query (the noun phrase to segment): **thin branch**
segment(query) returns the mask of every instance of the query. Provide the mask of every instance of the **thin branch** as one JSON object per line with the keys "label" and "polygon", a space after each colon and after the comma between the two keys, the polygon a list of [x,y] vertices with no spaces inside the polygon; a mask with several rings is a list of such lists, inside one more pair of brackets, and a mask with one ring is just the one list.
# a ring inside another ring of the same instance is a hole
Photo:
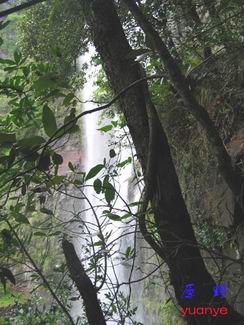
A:
{"label": "thin branch", "polygon": [[[3,10],[5,11],[0,11],[0,18],[7,16],[11,14],[28,8],[39,3],[46,1],[47,0],[33,0],[28,2],[27,2],[23,4],[13,7],[9,9]],[[1,3],[7,2],[5,1]]]}
{"label": "thin branch", "polygon": [[[42,153],[43,154],[48,145],[59,138],[63,136],[67,131],[65,131],[66,128],[71,129],[78,120],[82,117],[88,114],[94,113],[105,109],[109,107],[113,104],[123,95],[129,90],[140,83],[147,80],[159,79],[163,77],[163,75],[160,75],[156,74],[151,76],[141,78],[133,82],[119,92],[112,100],[107,103],[103,105],[87,111],[85,111],[76,116],[76,117],[65,124],[58,129],[41,148],[38,149],[38,150],[42,148],[44,149]],[[63,134],[59,131],[61,131],[64,130]]]}
{"label": "thin branch", "polygon": [[[154,75],[136,80],[123,89],[109,102],[103,105],[90,110],[85,111],[76,116],[76,117],[65,124],[58,129],[49,139],[44,145],[37,148],[37,149],[33,150],[31,154],[37,152],[41,149],[43,149],[42,155],[43,155],[47,146],[65,135],[80,118],[88,114],[94,113],[105,109],[109,107],[113,104],[123,95],[129,90],[140,83],[146,80],[160,79],[163,78],[163,75],[154,74]],[[23,172],[19,174],[18,174],[5,182],[2,186],[3,187],[4,186],[12,180],[17,177],[24,175],[27,172]],[[22,158],[18,160],[11,165],[11,168],[19,163],[30,156],[30,154],[29,154],[27,155],[26,155]],[[5,174],[10,168],[6,168],[0,172],[0,175]],[[64,131],[63,133],[60,131]],[[67,130],[64,129],[69,129]]]}
{"label": "thin branch", "polygon": [[49,283],[42,272],[39,268],[35,262],[32,257],[27,250],[21,239],[19,237],[17,233],[9,221],[8,221],[6,217],[5,220],[9,227],[11,231],[14,235],[19,244],[19,245],[23,251],[30,261],[34,268],[37,274],[39,275],[43,282],[46,286],[55,300],[61,308],[66,315],[72,325],[75,325],[71,316],[66,308],[57,296],[51,287]]}

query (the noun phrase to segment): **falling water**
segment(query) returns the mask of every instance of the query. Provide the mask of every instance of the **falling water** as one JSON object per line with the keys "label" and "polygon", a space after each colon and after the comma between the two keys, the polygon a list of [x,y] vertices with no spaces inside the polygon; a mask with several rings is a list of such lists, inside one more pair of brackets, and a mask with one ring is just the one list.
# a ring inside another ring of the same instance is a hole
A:
{"label": "falling water", "polygon": [[[109,302],[105,295],[111,290],[111,284],[126,283],[130,280],[135,280],[141,277],[141,273],[138,270],[141,256],[140,247],[134,247],[136,238],[141,246],[140,239],[134,234],[135,228],[135,221],[128,221],[127,225],[121,222],[108,220],[105,232],[111,232],[111,236],[106,244],[116,241],[113,245],[111,255],[108,261],[106,282],[102,290],[99,294],[99,298],[102,304]],[[95,193],[93,186],[93,178],[86,183],[84,194],[88,200],[73,199],[70,205],[73,205],[76,214],[79,214],[81,221],[72,226],[73,235],[72,240],[78,255],[85,267],[88,267],[84,252],[87,243],[91,241],[96,242],[100,239],[98,236],[99,232],[97,227],[92,224],[96,224],[96,218],[103,220],[101,217],[105,207],[101,205],[101,197]],[[112,167],[115,162],[114,159],[109,159],[109,145],[111,142],[111,135],[97,130],[100,128],[99,123],[101,119],[101,112],[84,115],[82,122],[82,148],[83,164],[82,169],[87,173],[90,169],[98,164],[103,164],[104,160],[110,161]],[[115,186],[119,195],[115,201],[114,208],[118,213],[123,210],[128,210],[127,204],[138,201],[140,197],[140,191],[134,189],[135,187],[131,181],[134,175],[133,167],[129,164],[122,169]],[[79,59],[79,64],[88,63],[87,80],[84,86],[81,95],[83,103],[82,110],[87,111],[97,106],[91,100],[93,96],[94,82],[98,69],[90,64],[91,56],[95,53],[92,47],[87,54]],[[143,300],[143,284],[140,282],[130,286],[135,293],[130,301],[129,307],[138,306],[137,312],[133,319],[144,324]],[[128,261],[121,259],[125,252],[129,246],[136,249],[136,257],[133,269],[133,273],[130,278],[132,264],[132,260]],[[76,320],[81,315],[82,307],[81,299],[71,302],[71,311],[72,317]],[[122,146],[120,154],[120,162],[134,155],[133,149],[128,146],[128,141],[124,140],[127,145]],[[129,285],[122,285],[119,291],[128,296],[129,290]],[[89,234],[85,233],[81,224],[86,224],[89,228]],[[110,320],[106,324],[113,325],[118,323],[118,316],[116,321]],[[103,117],[103,126],[112,122]],[[117,130],[117,134],[113,134],[113,140],[121,136]],[[132,321],[127,319],[126,324],[132,324]],[[129,208],[135,213],[136,207]],[[163,324],[158,322],[155,317],[155,324]],[[123,237],[124,233],[130,233]],[[77,291],[74,295],[78,296]]]}

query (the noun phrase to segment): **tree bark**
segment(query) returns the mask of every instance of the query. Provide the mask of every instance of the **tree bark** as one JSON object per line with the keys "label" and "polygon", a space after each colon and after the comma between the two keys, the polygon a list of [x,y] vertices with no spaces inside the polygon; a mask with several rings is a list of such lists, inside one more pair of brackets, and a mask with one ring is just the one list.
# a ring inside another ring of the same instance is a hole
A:
{"label": "tree bark", "polygon": [[[154,124],[157,136],[153,145],[157,152],[155,156],[155,180],[153,184],[153,200],[155,207],[155,221],[162,245],[162,254],[165,258],[170,270],[170,277],[179,305],[183,307],[190,306],[226,305],[229,309],[229,315],[221,318],[208,319],[206,315],[196,319],[192,316],[188,317],[188,324],[244,324],[244,318],[230,307],[225,299],[214,299],[212,293],[215,283],[205,266],[197,245],[190,219],[181,191],[166,136],[156,114]],[[90,27],[93,41],[97,50],[101,57],[104,68],[113,90],[116,93],[134,81],[141,78],[141,72],[139,64],[129,57],[132,50],[127,41],[112,0],[95,0],[91,2],[86,2],[86,6],[91,6],[91,14],[88,18],[88,23]],[[147,87],[147,83],[143,85],[138,85],[126,93],[120,100],[121,109],[124,114],[140,161],[145,175],[148,155],[149,133],[149,126],[143,87]],[[188,283],[194,283],[196,290],[195,299],[187,301],[182,298],[182,287]],[[153,109],[155,114],[157,110]]]}
{"label": "tree bark", "polygon": [[99,303],[96,290],[87,274],[86,273],[77,255],[73,245],[69,242],[67,240],[63,240],[62,245],[67,265],[71,278],[74,282],[84,302],[85,309],[89,325],[107,325]]}
{"label": "tree bark", "polygon": [[145,34],[149,37],[154,48],[159,54],[162,61],[168,71],[171,80],[175,88],[183,99],[186,107],[201,125],[205,131],[209,141],[212,150],[217,160],[219,171],[234,195],[236,199],[236,206],[235,210],[239,213],[234,213],[233,217],[235,226],[244,222],[243,210],[240,214],[243,203],[242,190],[243,178],[236,171],[233,165],[220,136],[219,135],[217,130],[206,109],[199,104],[189,88],[189,83],[182,73],[178,64],[171,55],[163,41],[157,32],[133,0],[124,0],[124,1],[142,29],[144,30]]}

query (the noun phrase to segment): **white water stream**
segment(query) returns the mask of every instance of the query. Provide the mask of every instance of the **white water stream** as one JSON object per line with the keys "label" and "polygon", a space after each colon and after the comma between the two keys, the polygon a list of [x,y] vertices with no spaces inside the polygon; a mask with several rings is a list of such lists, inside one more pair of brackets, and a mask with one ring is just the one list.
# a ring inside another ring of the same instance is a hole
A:
{"label": "white water stream", "polygon": [[[145,294],[145,283],[137,280],[151,272],[157,262],[151,260],[152,250],[147,248],[144,241],[140,239],[140,235],[135,235],[135,221],[130,218],[118,222],[104,217],[104,211],[109,209],[103,193],[97,194],[94,189],[93,183],[96,178],[103,180],[105,175],[112,172],[118,161],[124,161],[134,156],[134,151],[128,144],[132,142],[127,133],[123,136],[125,129],[118,128],[106,133],[97,130],[105,125],[111,124],[111,119],[106,117],[101,120],[101,113],[93,113],[84,116],[82,120],[82,146],[77,140],[75,146],[71,143],[66,149],[66,162],[70,161],[77,165],[77,152],[81,157],[80,171],[88,173],[90,169],[99,164],[103,164],[106,157],[106,167],[93,178],[89,179],[81,189],[68,186],[65,193],[61,194],[59,201],[59,217],[67,222],[66,231],[73,243],[80,259],[86,270],[91,266],[91,256],[99,253],[102,258],[100,269],[100,275],[106,274],[106,280],[98,296],[108,325],[132,325],[134,320],[145,325],[162,325],[162,320],[151,310],[149,314],[145,307],[146,300],[150,302],[151,297],[156,301],[155,297]],[[112,212],[117,215],[124,216],[129,212],[136,213],[137,207],[127,205],[140,200],[140,190],[132,180],[135,174],[133,164],[128,164],[118,170],[118,176],[109,179],[116,189],[117,193],[112,203]],[[94,89],[94,83],[98,69],[89,63],[95,51],[91,48],[87,54],[79,59],[79,64],[88,64],[86,77],[87,81],[80,94],[82,101],[82,112],[98,107],[96,103],[92,102]],[[71,292],[70,312],[74,320],[80,325],[85,323],[85,318],[83,314],[82,301],[74,285]],[[102,228],[103,235],[110,234],[109,238],[105,239],[106,245],[105,250],[98,243],[101,242],[100,233],[97,220]],[[128,305],[130,309],[138,307],[136,313],[130,317],[125,317],[124,311]],[[116,152],[116,157],[109,158],[109,151],[114,148]],[[118,296],[118,301],[113,300],[113,307],[107,295],[110,294],[112,298]],[[125,254],[129,247],[132,253],[130,257],[126,259]],[[88,273],[93,283],[95,278],[94,273]],[[91,243],[96,243],[94,252],[91,247]],[[107,265],[103,264],[105,255],[107,259]],[[129,303],[123,299],[130,296]],[[136,257],[133,264],[133,249]],[[72,173],[68,170],[67,175],[72,177]],[[112,317],[107,311],[114,311]],[[97,280],[97,285],[101,284],[101,279]],[[134,284],[128,285],[128,283],[135,280]],[[114,116],[112,120],[116,120],[119,116]],[[115,147],[110,143],[118,143]],[[147,285],[151,286],[148,279]],[[120,305],[122,301],[124,306]]]}
{"label": "white water stream", "polygon": [[[106,248],[108,250],[112,247],[107,260],[107,274],[106,281],[99,295],[100,302],[108,304],[109,300],[105,296],[110,292],[114,295],[117,283],[128,282],[128,266],[123,265],[121,259],[121,254],[115,252],[120,252],[124,253],[129,245],[132,244],[134,238],[133,231],[135,228],[133,223],[127,227],[132,234],[123,239],[118,239],[122,233],[122,223],[117,221],[107,220],[103,233],[111,233],[110,237],[106,244],[114,243]],[[102,124],[98,126],[102,113],[99,112],[85,115],[82,121],[83,161],[83,165],[84,171],[88,172],[90,169],[98,164],[103,164],[104,158],[112,164],[116,158],[110,160],[109,155],[111,136],[107,133],[103,133],[97,129],[112,122],[104,118]],[[84,203],[86,212],[82,214],[82,221],[87,224],[89,234],[84,235],[84,229],[78,236],[74,236],[73,240],[76,250],[84,265],[87,267],[87,261],[84,260],[84,245],[92,240],[94,242],[99,242],[97,222],[96,217],[102,223],[104,219],[101,217],[105,208],[102,204],[101,198],[105,195],[97,195],[92,185],[95,177],[86,183],[87,186],[84,192],[88,200]],[[87,81],[83,88],[81,96],[84,103],[82,106],[82,111],[89,110],[97,106],[91,100],[93,96],[94,86],[94,81],[96,77],[97,68],[89,64],[94,51],[90,49],[89,53],[79,59],[79,64],[87,63],[89,66],[86,77]],[[121,210],[126,210],[125,202],[129,202],[128,191],[129,181],[132,175],[132,169],[130,165],[124,167],[121,174],[117,179],[115,187],[119,194],[113,207],[113,211],[118,211],[118,215],[121,215]],[[71,310],[72,318],[77,319],[81,314],[81,300],[76,301],[72,301]],[[132,154],[130,149],[123,147],[120,153],[120,157],[121,161],[125,160]],[[113,318],[106,323],[112,325],[118,324],[119,316],[113,315]],[[126,295],[127,291],[124,285],[120,290]],[[127,320],[126,325],[132,322]],[[134,195],[130,194],[132,200]],[[117,136],[113,134],[113,137]]]}

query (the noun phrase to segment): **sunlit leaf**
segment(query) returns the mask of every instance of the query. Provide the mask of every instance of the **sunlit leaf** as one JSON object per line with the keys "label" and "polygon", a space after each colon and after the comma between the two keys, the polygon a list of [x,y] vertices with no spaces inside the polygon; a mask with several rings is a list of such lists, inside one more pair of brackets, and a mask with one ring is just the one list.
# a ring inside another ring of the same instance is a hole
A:
{"label": "sunlit leaf", "polygon": [[98,129],[100,131],[106,132],[110,131],[113,127],[113,125],[107,125]]}

